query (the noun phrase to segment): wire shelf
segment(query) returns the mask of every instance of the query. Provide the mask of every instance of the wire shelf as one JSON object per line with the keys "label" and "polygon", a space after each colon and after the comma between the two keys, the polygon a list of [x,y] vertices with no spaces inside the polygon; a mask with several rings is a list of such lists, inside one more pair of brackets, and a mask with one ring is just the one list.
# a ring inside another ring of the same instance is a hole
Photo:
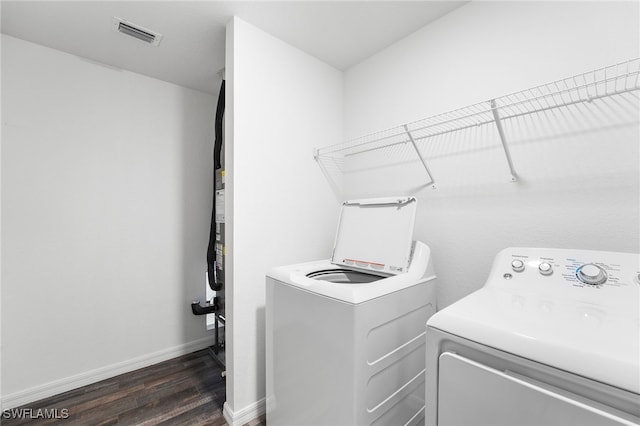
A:
{"label": "wire shelf", "polygon": [[[314,156],[325,173],[337,186],[341,174],[348,173],[366,165],[367,155],[376,152],[387,161],[407,161],[411,156],[411,161],[420,160],[428,177],[428,185],[435,187],[434,178],[422,153],[424,145],[437,137],[480,127],[491,126],[497,130],[497,137],[502,146],[512,181],[517,181],[517,176],[510,154],[503,126],[509,123],[517,125],[518,121],[531,116],[547,118],[547,112],[564,109],[563,118],[564,126],[568,126],[567,121],[571,121],[571,133],[594,130],[607,124],[593,118],[569,120],[565,117],[577,116],[575,108],[597,109],[589,115],[606,115],[602,107],[594,107],[598,102],[620,104],[638,102],[636,91],[640,90],[640,57],[623,62],[591,71],[440,114],[337,144],[315,149]],[[637,110],[625,115],[624,112],[612,114],[609,121],[624,120],[638,123]],[[583,117],[587,113],[583,110],[579,111]],[[351,161],[356,157],[363,157],[356,161]]]}

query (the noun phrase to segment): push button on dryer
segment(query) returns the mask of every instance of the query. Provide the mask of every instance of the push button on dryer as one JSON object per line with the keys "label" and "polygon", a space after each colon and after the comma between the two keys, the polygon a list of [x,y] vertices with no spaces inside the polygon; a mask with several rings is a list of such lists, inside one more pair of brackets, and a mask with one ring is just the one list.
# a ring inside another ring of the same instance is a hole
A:
{"label": "push button on dryer", "polygon": [[538,267],[540,274],[545,275],[550,275],[553,273],[553,269],[551,264],[547,262],[541,262]]}
{"label": "push button on dryer", "polygon": [[520,272],[524,271],[525,267],[525,265],[523,261],[519,259],[516,259],[511,262],[511,268],[516,272]]}

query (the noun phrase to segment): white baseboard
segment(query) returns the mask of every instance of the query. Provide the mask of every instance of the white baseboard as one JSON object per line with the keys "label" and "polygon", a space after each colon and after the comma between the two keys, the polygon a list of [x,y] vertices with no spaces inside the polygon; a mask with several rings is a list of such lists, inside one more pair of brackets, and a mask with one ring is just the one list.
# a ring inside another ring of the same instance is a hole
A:
{"label": "white baseboard", "polygon": [[0,406],[4,409],[14,408],[77,388],[142,368],[208,347],[212,344],[211,336],[201,339],[148,354],[85,372],[72,376],[50,382],[21,391],[2,396]]}
{"label": "white baseboard", "polygon": [[224,403],[223,410],[223,415],[229,426],[241,426],[257,418],[266,413],[266,406],[265,397],[257,401],[234,413],[229,407],[227,402]]}

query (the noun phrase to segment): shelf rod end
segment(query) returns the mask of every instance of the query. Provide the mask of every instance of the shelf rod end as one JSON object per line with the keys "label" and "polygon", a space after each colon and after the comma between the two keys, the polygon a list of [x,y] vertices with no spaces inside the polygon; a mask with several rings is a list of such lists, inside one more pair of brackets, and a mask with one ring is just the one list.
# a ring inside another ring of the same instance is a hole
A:
{"label": "shelf rod end", "polygon": [[414,139],[409,130],[407,124],[403,125],[403,126],[406,133],[414,149],[424,168],[429,178],[427,185],[431,185],[435,190],[435,182],[423,157],[420,152]]}
{"label": "shelf rod end", "polygon": [[510,172],[511,176],[511,182],[517,182],[517,176],[513,166],[513,164],[510,152],[507,143],[498,109],[495,99],[490,100],[490,104],[494,119],[503,148]]}

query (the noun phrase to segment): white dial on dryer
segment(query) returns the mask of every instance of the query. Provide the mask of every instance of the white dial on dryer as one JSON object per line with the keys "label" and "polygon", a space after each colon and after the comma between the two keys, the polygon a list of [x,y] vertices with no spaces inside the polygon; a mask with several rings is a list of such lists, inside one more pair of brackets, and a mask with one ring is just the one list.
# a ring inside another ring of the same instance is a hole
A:
{"label": "white dial on dryer", "polygon": [[576,271],[576,275],[579,280],[584,283],[590,285],[599,285],[605,283],[607,279],[607,275],[604,269],[601,267],[592,263],[581,265]]}
{"label": "white dial on dryer", "polygon": [[525,265],[523,261],[519,259],[516,259],[511,262],[511,266],[513,270],[517,272],[521,272],[524,271],[525,267]]}
{"label": "white dial on dryer", "polygon": [[541,262],[538,267],[540,274],[545,275],[545,276],[550,275],[553,273],[553,269],[552,265],[548,262]]}

